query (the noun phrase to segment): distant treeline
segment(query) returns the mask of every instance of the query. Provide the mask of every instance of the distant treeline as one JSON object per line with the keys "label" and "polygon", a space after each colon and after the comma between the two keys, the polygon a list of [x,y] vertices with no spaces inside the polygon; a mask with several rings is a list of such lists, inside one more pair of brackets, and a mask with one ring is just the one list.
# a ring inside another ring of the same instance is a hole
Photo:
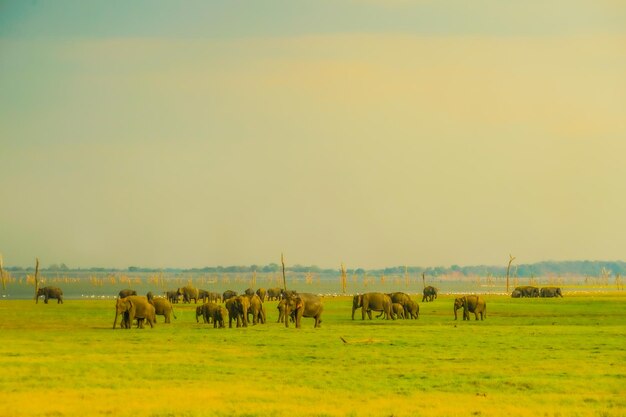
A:
{"label": "distant treeline", "polygon": [[[518,277],[563,276],[569,275],[584,276],[597,276],[626,275],[626,262],[618,261],[545,261],[531,264],[513,264],[511,268],[511,276]],[[102,267],[82,268],[71,268],[64,264],[55,264],[41,270],[43,271],[68,272],[86,271],[91,272],[131,272],[158,273],[162,272],[171,273],[254,273],[279,273],[282,269],[281,265],[271,263],[266,265],[232,266],[221,266],[197,268],[150,268],[135,266],[131,266],[125,269],[106,268]],[[390,267],[382,269],[367,270],[362,268],[347,269],[347,273],[360,275],[364,274],[389,275],[419,274],[423,273],[427,276],[492,276],[497,277],[506,275],[506,265],[498,266],[479,265],[475,266],[463,266],[453,265],[449,267],[440,266],[436,267],[402,266]],[[324,274],[339,273],[339,269],[322,268],[315,266],[295,265],[287,266],[286,270],[291,272]],[[34,267],[5,267],[9,271],[34,271]]]}

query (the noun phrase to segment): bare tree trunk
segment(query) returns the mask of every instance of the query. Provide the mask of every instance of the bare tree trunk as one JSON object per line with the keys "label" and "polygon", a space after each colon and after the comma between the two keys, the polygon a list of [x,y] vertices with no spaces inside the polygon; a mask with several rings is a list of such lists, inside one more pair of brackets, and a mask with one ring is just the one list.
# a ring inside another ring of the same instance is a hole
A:
{"label": "bare tree trunk", "polygon": [[0,256],[0,278],[2,282],[2,286],[3,294],[6,290],[6,284],[4,272],[3,267],[3,259],[1,253]]}
{"label": "bare tree trunk", "polygon": [[284,257],[282,253],[281,254],[281,260],[282,268],[283,282],[284,290],[287,291],[286,280],[285,270],[285,266]]}
{"label": "bare tree trunk", "polygon": [[36,258],[35,278],[35,299],[37,299],[37,295],[39,287],[38,272],[39,274],[39,260],[40,259]]}
{"label": "bare tree trunk", "polygon": [[509,277],[511,264],[515,258],[510,253],[510,259],[507,267],[506,278],[506,291],[508,294],[509,290]]}
{"label": "bare tree trunk", "polygon": [[342,293],[345,294],[346,292],[346,280],[347,282],[346,270],[343,263],[341,263],[341,277],[342,289]]}

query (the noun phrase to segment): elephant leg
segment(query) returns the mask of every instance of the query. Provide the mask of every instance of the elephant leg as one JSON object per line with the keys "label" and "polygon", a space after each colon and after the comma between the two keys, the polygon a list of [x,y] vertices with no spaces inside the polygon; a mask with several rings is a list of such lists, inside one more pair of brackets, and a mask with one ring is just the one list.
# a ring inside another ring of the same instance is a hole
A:
{"label": "elephant leg", "polygon": [[296,328],[301,328],[301,320],[303,313],[303,308],[299,308],[296,314]]}

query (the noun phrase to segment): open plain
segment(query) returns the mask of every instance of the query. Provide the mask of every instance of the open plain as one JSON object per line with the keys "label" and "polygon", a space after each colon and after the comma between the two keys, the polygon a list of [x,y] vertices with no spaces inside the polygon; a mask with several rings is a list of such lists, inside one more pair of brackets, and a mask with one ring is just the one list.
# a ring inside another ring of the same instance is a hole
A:
{"label": "open plain", "polygon": [[517,299],[495,294],[487,294],[487,318],[483,321],[453,320],[453,296],[442,295],[432,303],[421,303],[419,320],[361,320],[359,309],[352,321],[350,297],[325,297],[322,327],[314,330],[312,319],[303,319],[302,330],[277,323],[276,301],[266,303],[268,323],[245,328],[215,329],[210,325],[195,322],[195,304],[175,304],[176,321],[165,325],[161,316],[153,329],[113,330],[114,300],[69,299],[62,304],[6,299],[0,301],[0,369],[0,415],[19,417],[52,416],[142,416],[165,417],[221,416],[542,416],[622,416],[626,414],[626,296],[622,291],[571,294],[559,299]]}

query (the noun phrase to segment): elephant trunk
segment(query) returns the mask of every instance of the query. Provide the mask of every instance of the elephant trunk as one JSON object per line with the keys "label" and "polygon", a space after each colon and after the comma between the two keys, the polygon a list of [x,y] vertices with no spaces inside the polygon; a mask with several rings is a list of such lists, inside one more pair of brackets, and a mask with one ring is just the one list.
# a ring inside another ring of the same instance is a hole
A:
{"label": "elephant trunk", "polygon": [[116,308],[116,312],[114,321],[113,325],[113,329],[115,329],[118,317],[118,312]]}

